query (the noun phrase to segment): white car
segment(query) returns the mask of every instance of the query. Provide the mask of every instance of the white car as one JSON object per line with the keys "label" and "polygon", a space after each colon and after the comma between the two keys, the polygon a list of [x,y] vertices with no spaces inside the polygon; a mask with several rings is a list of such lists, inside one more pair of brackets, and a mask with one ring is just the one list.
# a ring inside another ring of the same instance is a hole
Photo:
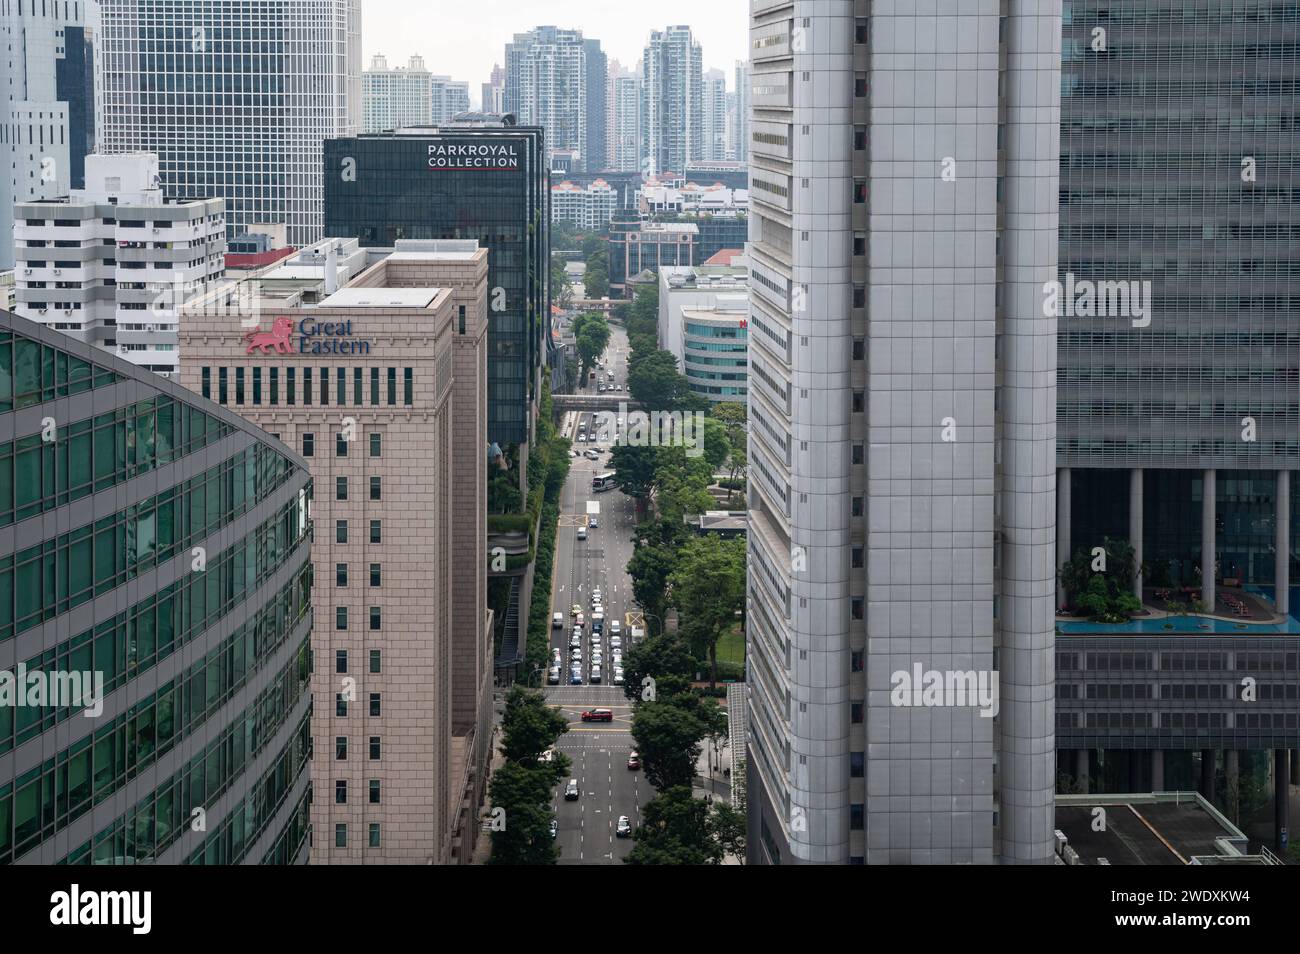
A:
{"label": "white car", "polygon": [[564,626],[564,614],[559,612],[553,613],[552,623],[552,627],[556,629],[562,629]]}
{"label": "white car", "polygon": [[621,648],[622,644],[621,637],[617,635],[611,635],[610,642],[611,649],[616,649]]}
{"label": "white car", "polygon": [[624,684],[624,673],[622,668],[615,668],[613,681],[615,686],[620,686]]}
{"label": "white car", "polygon": [[583,456],[587,459],[594,461],[599,460],[600,456],[595,450],[587,450]]}

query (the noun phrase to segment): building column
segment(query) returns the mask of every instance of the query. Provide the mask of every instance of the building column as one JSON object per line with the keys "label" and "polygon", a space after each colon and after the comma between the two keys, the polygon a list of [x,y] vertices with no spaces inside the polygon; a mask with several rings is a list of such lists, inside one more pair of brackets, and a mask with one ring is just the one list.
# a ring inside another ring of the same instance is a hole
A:
{"label": "building column", "polygon": [[1071,472],[1069,468],[1060,468],[1057,474],[1057,603],[1058,609],[1066,604],[1066,595],[1064,587],[1061,582],[1060,571],[1061,566],[1069,562],[1071,555]]}
{"label": "building column", "polygon": [[1076,763],[1075,772],[1076,784],[1081,794],[1088,794],[1090,790],[1090,750],[1085,748],[1076,750]]}
{"label": "building column", "polygon": [[1276,611],[1285,617],[1289,612],[1289,565],[1290,543],[1290,471],[1282,470],[1277,472],[1276,507],[1276,521],[1275,603]]}
{"label": "building column", "polygon": [[1202,538],[1201,583],[1203,600],[1209,613],[1214,613],[1216,604],[1215,570],[1216,536],[1216,496],[1217,492],[1216,473],[1215,469],[1206,469],[1203,473]]}
{"label": "building column", "polygon": [[1140,468],[1134,468],[1130,473],[1129,541],[1132,547],[1135,567],[1134,582],[1134,595],[1141,601],[1144,581],[1141,572],[1143,556],[1144,501],[1143,497],[1144,485],[1144,471]]}
{"label": "building column", "polygon": [[1216,764],[1215,749],[1203,749],[1201,753],[1201,774],[1200,793],[1208,801],[1213,802],[1215,792]]}
{"label": "building column", "polygon": [[1288,767],[1290,750],[1285,748],[1274,749],[1275,851],[1281,856],[1286,850],[1286,844],[1288,833],[1289,771]]}
{"label": "building column", "polygon": [[1236,823],[1239,805],[1239,752],[1234,749],[1228,749],[1224,751],[1225,775],[1225,805],[1230,813],[1230,819]]}
{"label": "building column", "polygon": [[1151,750],[1150,770],[1151,772],[1151,791],[1156,792],[1164,791],[1164,751],[1159,749]]}

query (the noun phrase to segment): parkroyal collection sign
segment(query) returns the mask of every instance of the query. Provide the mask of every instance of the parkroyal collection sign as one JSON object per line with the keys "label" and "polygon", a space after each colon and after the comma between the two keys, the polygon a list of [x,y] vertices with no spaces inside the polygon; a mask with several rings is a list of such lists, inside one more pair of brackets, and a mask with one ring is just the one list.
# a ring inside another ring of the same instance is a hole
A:
{"label": "parkroyal collection sign", "polygon": [[257,352],[264,355],[269,353],[288,354],[292,353],[318,355],[370,355],[371,341],[354,337],[352,320],[334,321],[321,321],[306,317],[296,322],[287,316],[279,316],[274,321],[270,332],[252,331],[243,336],[246,346],[246,354]]}
{"label": "parkroyal collection sign", "polygon": [[432,170],[505,170],[518,169],[520,164],[517,142],[496,143],[473,142],[459,143],[447,143],[441,142],[428,145],[427,167]]}

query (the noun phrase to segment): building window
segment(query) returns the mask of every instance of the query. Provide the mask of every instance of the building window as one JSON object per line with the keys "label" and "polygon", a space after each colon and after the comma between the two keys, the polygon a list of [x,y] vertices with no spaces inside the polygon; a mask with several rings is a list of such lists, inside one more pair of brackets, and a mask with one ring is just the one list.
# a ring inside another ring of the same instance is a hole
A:
{"label": "building window", "polygon": [[381,693],[370,693],[369,698],[369,711],[371,717],[381,717]]}
{"label": "building window", "polygon": [[381,744],[380,737],[373,736],[369,738],[369,756],[370,760],[377,761],[381,759]]}
{"label": "building window", "polygon": [[324,406],[329,404],[329,368],[320,368],[320,404]]}
{"label": "building window", "polygon": [[314,456],[314,433],[305,431],[302,435],[302,457],[310,457]]}
{"label": "building window", "polygon": [[868,20],[864,17],[855,17],[855,29],[854,42],[858,44],[864,44],[868,42]]}
{"label": "building window", "polygon": [[864,668],[864,653],[860,650],[851,651],[851,672],[862,672]]}
{"label": "building window", "polygon": [[377,674],[381,672],[381,650],[370,650],[369,657],[369,671],[373,674]]}
{"label": "building window", "polygon": [[379,433],[371,433],[369,436],[369,456],[374,457],[380,457],[382,452],[382,435]]}
{"label": "building window", "polygon": [[403,404],[408,407],[413,405],[413,369],[408,367],[404,368],[403,395]]}
{"label": "building window", "polygon": [[347,520],[336,520],[336,543],[345,545],[348,541],[348,524]]}
{"label": "building window", "polygon": [[867,96],[867,77],[865,73],[856,73],[854,79],[854,94],[855,98],[861,98]]}
{"label": "building window", "polygon": [[864,462],[864,445],[859,443],[852,445],[852,464],[857,465],[862,465]]}
{"label": "building window", "polygon": [[862,724],[864,715],[864,703],[859,701],[851,703],[851,723],[856,724]]}
{"label": "building window", "polygon": [[370,405],[375,406],[380,404],[379,395],[379,369],[376,367],[370,369]]}
{"label": "building window", "polygon": [[201,368],[201,394],[206,399],[211,399],[211,369],[208,365]]}
{"label": "building window", "polygon": [[850,830],[864,830],[864,806],[861,804],[854,804],[850,806]]}
{"label": "building window", "polygon": [[850,604],[851,608],[851,618],[855,620],[862,620],[864,612],[864,600],[860,597],[851,598]]}
{"label": "building window", "polygon": [[335,804],[347,804],[347,784],[346,780],[336,780],[335,787]]}
{"label": "building window", "polygon": [[[348,498],[348,478],[345,476],[336,477],[336,500],[345,502]],[[861,461],[854,461],[859,463]]]}
{"label": "building window", "polygon": [[348,446],[349,442],[341,431],[340,432],[336,434],[336,457],[348,457]]}
{"label": "building window", "polygon": [[381,543],[381,520],[372,520],[370,523],[370,543],[375,544]]}
{"label": "building window", "polygon": [[369,567],[370,587],[381,587],[381,565],[377,563],[371,563]]}
{"label": "building window", "polygon": [[348,617],[347,606],[336,607],[336,630],[344,631],[348,629]]}
{"label": "building window", "polygon": [[381,630],[381,611],[380,607],[372,607],[369,608],[369,626],[370,630]]}
{"label": "building window", "polygon": [[861,361],[865,359],[865,339],[855,338],[852,344],[852,359],[856,361]]}
{"label": "building window", "polygon": [[335,760],[343,761],[347,760],[348,737],[336,737],[335,743],[336,749]]}
{"label": "building window", "polygon": [[224,366],[219,368],[219,396],[218,400],[220,404],[225,405],[228,403],[228,369]]}
{"label": "building window", "polygon": [[861,391],[855,391],[852,395],[852,409],[854,413],[863,413],[865,408],[865,394]]}
{"label": "building window", "polygon": [[381,804],[381,781],[377,779],[369,779],[369,796],[368,800],[370,804]]}
{"label": "building window", "polygon": [[396,368],[390,366],[387,370],[387,403],[390,407],[396,405]]}
{"label": "building window", "polygon": [[853,202],[856,204],[862,204],[866,202],[867,192],[867,186],[865,180],[855,179],[853,186]]}
{"label": "building window", "polygon": [[864,547],[857,546],[851,548],[851,564],[853,568],[862,568],[864,561]]}
{"label": "building window", "polygon": [[342,693],[336,693],[336,717],[342,718],[347,716],[347,701]]}
{"label": "building window", "polygon": [[348,650],[336,650],[336,673],[345,675],[348,671]]}
{"label": "building window", "polygon": [[302,369],[303,395],[303,403],[306,407],[312,405],[314,397],[313,390],[313,372],[312,368],[308,367]]}
{"label": "building window", "polygon": [[347,824],[340,823],[335,825],[335,848],[347,848]]}
{"label": "building window", "polygon": [[346,369],[339,366],[336,370],[336,403],[341,406],[346,405],[346,394],[347,390],[346,383]]}
{"label": "building window", "polygon": [[262,403],[262,368],[260,366],[252,368],[252,402],[254,406],[260,406]]}
{"label": "building window", "polygon": [[853,148],[858,151],[862,151],[866,149],[867,139],[867,126],[859,125],[854,127]]}
{"label": "building window", "polygon": [[380,823],[369,823],[369,848],[377,848],[381,847]]}
{"label": "building window", "polygon": [[864,753],[860,752],[850,752],[850,777],[855,778],[862,778],[864,774]]}
{"label": "building window", "polygon": [[286,369],[286,404],[289,406],[294,406],[296,402],[296,369],[291,367]]}
{"label": "building window", "polygon": [[866,238],[865,233],[854,233],[852,243],[852,254],[859,257],[865,255]]}
{"label": "building window", "polygon": [[354,367],[353,372],[353,404],[359,406],[363,404],[363,383],[362,369],[359,367]]}
{"label": "building window", "polygon": [[279,368],[271,367],[269,375],[269,383],[270,387],[269,402],[273,407],[279,404]]}
{"label": "building window", "polygon": [[348,565],[345,563],[338,563],[336,566],[336,586],[341,587],[346,587],[348,579]]}
{"label": "building window", "polygon": [[861,517],[863,514],[863,497],[853,497],[851,500],[851,515],[855,517]]}
{"label": "building window", "polygon": [[370,500],[375,501],[381,500],[381,477],[377,476],[370,476],[369,493]]}

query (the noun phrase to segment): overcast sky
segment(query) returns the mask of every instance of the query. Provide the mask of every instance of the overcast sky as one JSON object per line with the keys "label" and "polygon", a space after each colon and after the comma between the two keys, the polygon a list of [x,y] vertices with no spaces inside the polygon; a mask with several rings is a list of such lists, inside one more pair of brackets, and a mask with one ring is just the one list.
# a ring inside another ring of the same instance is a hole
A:
{"label": "overcast sky", "polygon": [[430,71],[470,82],[470,99],[479,106],[481,84],[487,81],[494,63],[503,63],[504,47],[514,34],[542,24],[582,30],[585,37],[598,39],[608,57],[631,69],[639,59],[650,30],[683,23],[691,26],[702,48],[704,69],[717,68],[727,73],[729,90],[734,82],[734,61],[746,58],[748,35],[748,0],[485,0],[362,0],[363,69],[377,52],[386,55],[390,67],[405,64],[411,54],[422,54]]}

